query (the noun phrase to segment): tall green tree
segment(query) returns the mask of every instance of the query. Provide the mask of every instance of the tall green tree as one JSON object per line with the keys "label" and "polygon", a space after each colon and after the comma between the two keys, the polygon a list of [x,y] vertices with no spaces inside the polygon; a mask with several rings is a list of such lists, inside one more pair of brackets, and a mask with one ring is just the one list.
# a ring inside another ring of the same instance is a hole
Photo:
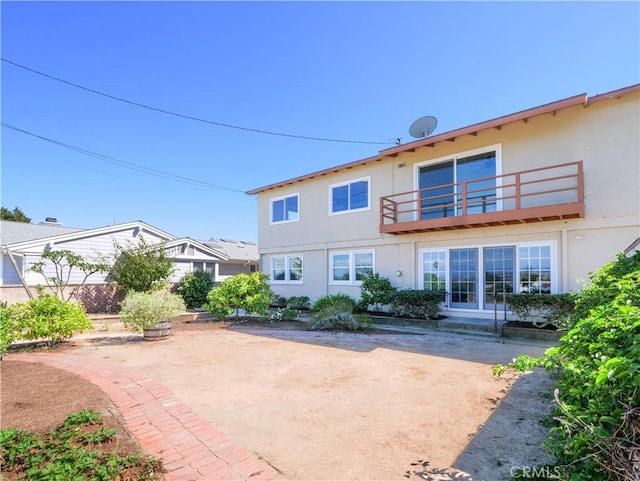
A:
{"label": "tall green tree", "polygon": [[13,211],[10,210],[4,207],[0,207],[0,219],[4,220],[20,222],[27,223],[31,223],[31,218],[27,217],[19,207],[14,207]]}
{"label": "tall green tree", "polygon": [[167,280],[174,270],[173,258],[168,255],[165,248],[165,243],[149,244],[141,235],[137,244],[131,243],[125,247],[116,243],[115,262],[109,276],[125,291],[148,292],[162,285]]}

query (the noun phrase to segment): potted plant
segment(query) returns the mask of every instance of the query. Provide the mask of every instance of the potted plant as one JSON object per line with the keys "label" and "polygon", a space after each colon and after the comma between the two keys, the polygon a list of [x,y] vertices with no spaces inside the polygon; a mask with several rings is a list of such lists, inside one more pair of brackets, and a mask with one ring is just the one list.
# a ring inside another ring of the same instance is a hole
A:
{"label": "potted plant", "polygon": [[145,340],[160,340],[168,338],[171,334],[173,320],[179,317],[186,309],[185,303],[181,297],[166,291],[157,290],[149,292],[132,292],[128,293],[122,303],[120,314],[123,324],[127,327],[143,333]]}

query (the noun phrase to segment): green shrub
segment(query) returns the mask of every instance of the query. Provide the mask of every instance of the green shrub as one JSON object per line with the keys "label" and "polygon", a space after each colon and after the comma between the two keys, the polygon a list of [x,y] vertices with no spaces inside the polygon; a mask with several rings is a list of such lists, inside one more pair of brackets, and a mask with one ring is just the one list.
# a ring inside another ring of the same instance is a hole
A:
{"label": "green shrub", "polygon": [[268,283],[268,276],[260,272],[256,272],[251,274],[238,274],[224,281],[217,287],[210,291],[207,297],[207,302],[203,307],[213,314],[218,319],[222,319],[231,315],[235,309],[237,318],[240,308],[247,314],[255,313],[260,315],[264,315],[268,314],[268,308],[271,304],[273,297],[273,293]]}
{"label": "green shrub", "polygon": [[94,329],[93,325],[85,313],[83,308],[79,303],[62,300],[55,296],[46,294],[23,303],[15,304],[9,307],[9,314],[19,332],[15,339],[31,340],[46,339],[52,344],[71,337],[74,333]]}
{"label": "green shrub", "polygon": [[299,311],[295,309],[287,308],[278,308],[275,313],[270,316],[270,320],[277,321],[286,321],[295,319],[299,315]]}
{"label": "green shrub", "polygon": [[[575,303],[575,321],[588,316],[591,310],[614,300],[619,294],[619,287],[618,282],[626,275],[631,274],[640,270],[640,256],[637,251],[635,255],[628,257],[620,253],[614,262],[610,262],[594,273],[590,274],[588,283],[583,289]],[[630,293],[631,301],[637,306],[640,302],[640,290],[634,294]]]}
{"label": "green shrub", "polygon": [[329,308],[320,316],[316,316],[310,325],[312,330],[347,330],[352,331],[365,330],[371,328],[371,323],[367,315],[350,313]]}
{"label": "green shrub", "polygon": [[207,295],[214,286],[214,283],[211,275],[205,272],[193,272],[185,275],[177,287],[177,291],[183,299],[187,308],[190,309],[203,307],[207,300]]}
{"label": "green shrub", "polygon": [[445,291],[415,290],[397,290],[391,296],[390,302],[392,315],[398,317],[404,317],[418,319],[436,319],[440,311],[440,306],[445,298]]}
{"label": "green shrub", "polygon": [[523,321],[532,321],[535,325],[539,322],[552,324],[560,328],[566,328],[571,326],[573,317],[577,295],[569,293],[563,294],[537,294],[521,293],[507,295],[507,302],[513,314]]}
{"label": "green shrub", "polygon": [[187,309],[183,300],[180,296],[164,291],[140,292],[131,291],[126,296],[122,303],[120,314],[121,319],[124,325],[141,333],[145,327],[156,325],[160,323],[174,320]]}
{"label": "green shrub", "polygon": [[274,294],[272,298],[271,305],[275,307],[286,307],[287,305],[287,301],[286,297],[276,294]]}
{"label": "green shrub", "polygon": [[350,296],[342,293],[332,294],[320,297],[312,304],[311,310],[315,312],[319,312],[329,307],[336,306],[342,307],[346,305],[352,306],[349,312],[353,312],[356,308],[357,303],[355,299]]}
{"label": "green shrub", "polygon": [[310,305],[310,301],[309,297],[305,296],[291,296],[286,302],[287,307],[291,309],[302,310],[309,309]]}
{"label": "green shrub", "polygon": [[10,310],[5,303],[0,303],[0,356],[7,351],[8,347],[14,342],[19,334],[19,330],[15,319]]}
{"label": "green shrub", "polygon": [[378,273],[368,273],[363,276],[361,287],[361,296],[359,304],[362,311],[367,311],[370,305],[374,305],[374,310],[378,312],[381,306],[389,304],[396,289],[396,288],[392,286],[390,281],[387,277],[383,277]]}
{"label": "green shrub", "polygon": [[141,235],[137,244],[131,244],[124,248],[116,243],[115,262],[109,276],[125,291],[145,292],[160,287],[169,277],[174,269],[173,259],[167,255],[164,243],[149,245]]}
{"label": "green shrub", "polygon": [[632,259],[620,255],[615,263],[608,264],[592,276],[592,283],[579,295],[576,304],[583,315],[560,341],[558,345],[547,350],[542,358],[519,357],[508,366],[495,365],[494,371],[499,374],[510,367],[523,371],[541,365],[560,374],[555,395],[558,406],[554,409],[554,416],[559,422],[551,428],[547,445],[561,472],[561,479],[605,481],[611,479],[633,479],[620,477],[620,473],[633,473],[634,456],[638,453],[637,442],[640,432],[640,408],[638,395],[640,388],[640,251]]}

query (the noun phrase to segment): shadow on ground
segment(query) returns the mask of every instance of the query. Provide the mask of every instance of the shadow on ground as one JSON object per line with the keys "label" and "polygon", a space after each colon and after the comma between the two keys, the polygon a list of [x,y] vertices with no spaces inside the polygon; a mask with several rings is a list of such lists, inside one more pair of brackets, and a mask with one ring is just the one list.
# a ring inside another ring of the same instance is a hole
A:
{"label": "shadow on ground", "polygon": [[421,334],[390,331],[386,333],[363,333],[341,332],[256,328],[239,324],[225,328],[246,334],[296,342],[360,352],[369,352],[380,348],[396,350],[493,365],[497,363],[507,364],[521,354],[533,356],[541,356],[547,348],[556,344],[544,341],[504,339],[492,336],[468,334],[459,334],[426,330]]}

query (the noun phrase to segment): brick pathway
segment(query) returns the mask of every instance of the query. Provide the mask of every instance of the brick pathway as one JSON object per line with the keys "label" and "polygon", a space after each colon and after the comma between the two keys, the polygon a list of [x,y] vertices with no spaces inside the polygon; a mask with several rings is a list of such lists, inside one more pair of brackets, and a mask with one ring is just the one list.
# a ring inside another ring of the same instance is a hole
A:
{"label": "brick pathway", "polygon": [[109,364],[93,361],[89,362],[71,354],[50,352],[46,353],[31,353],[5,354],[2,359],[40,363],[77,374],[98,386],[109,396],[125,420],[127,428],[139,441],[142,448],[155,457],[162,458],[167,472],[166,481],[225,480],[274,480],[282,478],[276,470],[246,449],[233,444],[207,421],[177,399],[169,389],[134,371]]}

